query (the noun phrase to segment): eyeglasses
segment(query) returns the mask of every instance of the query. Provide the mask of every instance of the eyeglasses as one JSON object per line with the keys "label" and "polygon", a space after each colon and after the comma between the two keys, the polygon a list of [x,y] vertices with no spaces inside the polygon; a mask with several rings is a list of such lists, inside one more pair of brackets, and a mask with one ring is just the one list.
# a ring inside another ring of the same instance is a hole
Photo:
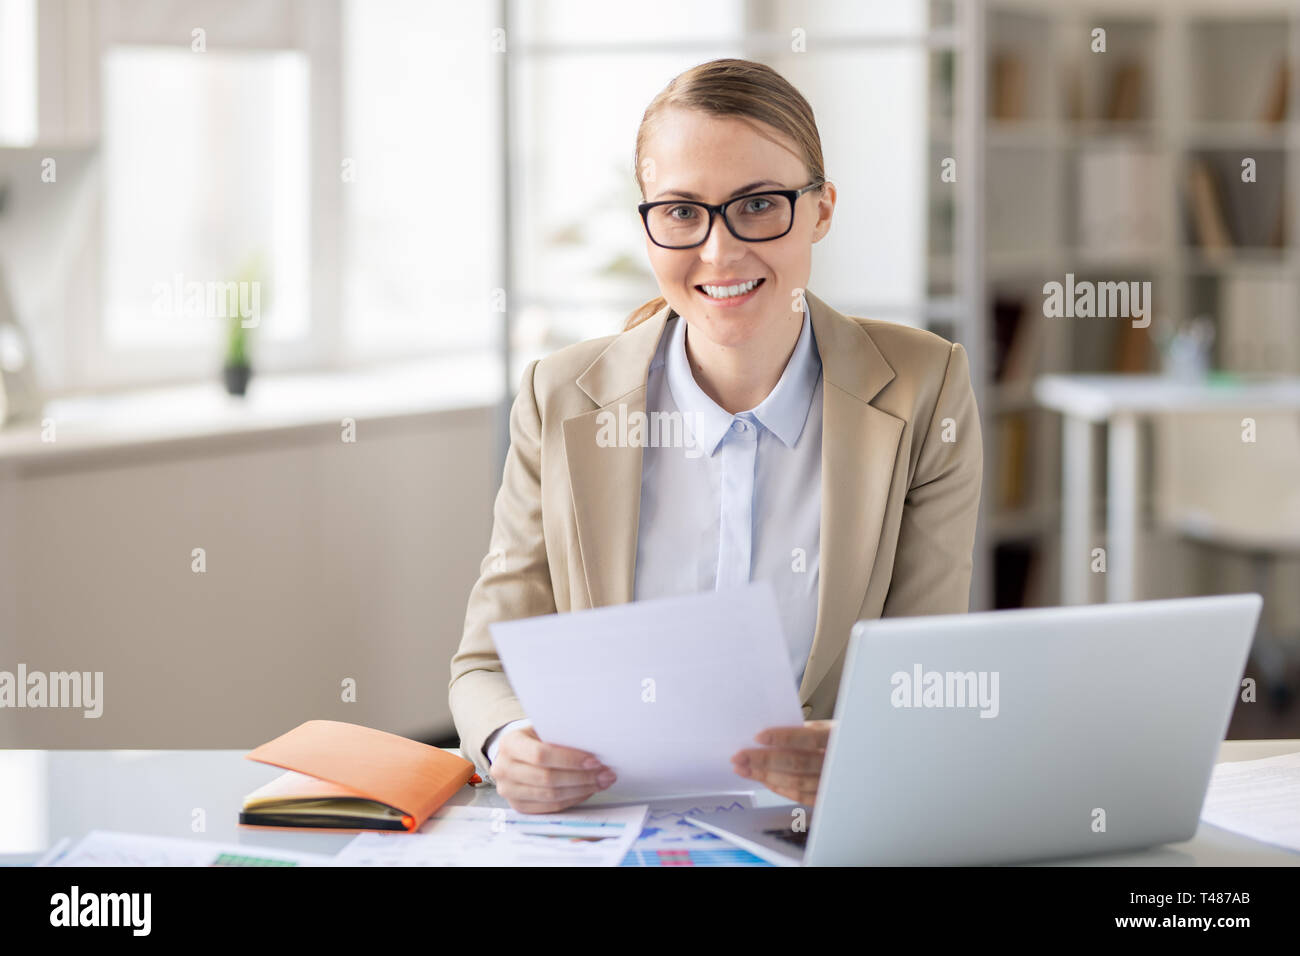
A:
{"label": "eyeglasses", "polygon": [[[824,185],[825,181],[820,179],[800,189],[768,190],[735,197],[721,204],[712,204],[682,200],[665,200],[641,203],[637,207],[643,219],[648,237],[658,246],[671,249],[685,249],[703,244],[710,234],[715,215],[720,214],[729,231],[738,239],[749,242],[771,241],[785,235],[792,229],[795,203],[806,192]],[[736,204],[741,204],[735,213],[730,210]]]}

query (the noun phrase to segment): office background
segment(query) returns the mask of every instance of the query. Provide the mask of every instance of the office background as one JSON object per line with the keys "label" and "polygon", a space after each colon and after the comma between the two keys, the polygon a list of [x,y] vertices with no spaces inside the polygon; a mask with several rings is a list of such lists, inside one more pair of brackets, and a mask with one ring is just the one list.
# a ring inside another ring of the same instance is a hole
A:
{"label": "office background", "polygon": [[[1048,373],[1199,374],[1300,374],[1297,63],[1300,9],[1295,3],[727,0],[631,6],[576,0],[477,3],[436,0],[0,0],[0,275],[15,325],[0,325],[0,362],[12,412],[33,379],[44,404],[0,428],[0,669],[103,671],[105,712],[13,710],[0,718],[0,748],[250,747],[314,716],[352,721],[439,742],[450,736],[446,670],[486,545],[504,449],[504,416],[525,362],[574,341],[617,332],[629,311],[658,293],[645,256],[631,164],[635,131],[647,102],[679,71],[712,57],[748,56],[781,70],[813,104],[839,200],[832,234],[814,248],[813,291],[844,312],[928,327],[966,346],[984,423],[986,472],[971,606],[975,609],[1106,600],[1111,465],[1100,425],[1088,481],[1062,466],[1068,430],[1034,387]],[[1257,703],[1240,705],[1229,736],[1282,738],[1300,732],[1292,635],[1299,634],[1300,412],[1267,406],[1250,456],[1224,450],[1241,417],[1153,416],[1135,429],[1134,597],[1149,598],[1261,589],[1270,655]],[[1151,282],[1152,324],[1044,315],[1042,285],[1069,275],[1082,282]],[[256,288],[260,321],[248,331],[189,294]],[[1082,578],[1061,557],[1063,523],[1083,505]],[[243,355],[252,370],[243,398],[237,391]]]}

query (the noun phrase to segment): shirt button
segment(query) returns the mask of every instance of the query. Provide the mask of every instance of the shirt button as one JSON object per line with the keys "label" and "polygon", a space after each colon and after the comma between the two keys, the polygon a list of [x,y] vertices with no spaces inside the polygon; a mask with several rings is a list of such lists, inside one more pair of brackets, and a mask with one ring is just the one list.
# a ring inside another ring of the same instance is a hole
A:
{"label": "shirt button", "polygon": [[738,419],[733,421],[732,426],[732,430],[739,433],[746,431],[746,423]]}

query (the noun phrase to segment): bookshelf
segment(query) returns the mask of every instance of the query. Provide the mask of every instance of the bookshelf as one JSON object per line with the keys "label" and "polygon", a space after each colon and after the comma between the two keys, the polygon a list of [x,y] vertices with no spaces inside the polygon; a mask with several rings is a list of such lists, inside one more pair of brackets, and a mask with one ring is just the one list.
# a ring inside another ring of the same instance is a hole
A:
{"label": "bookshelf", "polygon": [[[1028,385],[1040,373],[1159,372],[1161,338],[1178,322],[1205,315],[1215,324],[1214,369],[1300,374],[1300,257],[1296,187],[1300,180],[1300,123],[1296,64],[1300,64],[1300,7],[1280,0],[1236,0],[1231,6],[1194,0],[1139,0],[1068,3],[1051,0],[987,0],[979,5],[986,88],[981,160],[985,177],[982,345],[987,351],[980,391],[986,452],[983,558],[992,569],[993,606],[1036,606],[1058,604],[1062,429],[1058,416],[1035,406]],[[1145,330],[1121,320],[1048,318],[1043,315],[1043,284],[1070,274],[1078,281],[1152,283],[1152,321]],[[1095,545],[1104,545],[1101,498],[1093,500]],[[1242,181],[1242,160],[1253,159],[1254,181]],[[1093,51],[1096,28],[1105,30],[1105,52]],[[1092,487],[1104,488],[1102,459]]]}

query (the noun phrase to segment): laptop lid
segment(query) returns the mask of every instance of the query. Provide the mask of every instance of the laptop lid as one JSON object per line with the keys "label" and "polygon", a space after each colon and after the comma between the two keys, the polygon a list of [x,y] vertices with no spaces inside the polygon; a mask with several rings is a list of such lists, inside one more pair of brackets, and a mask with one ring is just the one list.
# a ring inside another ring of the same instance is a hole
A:
{"label": "laptop lid", "polygon": [[1072,607],[1013,610],[860,621],[851,634],[819,796],[812,818],[805,865],[995,863],[1109,852],[1189,839],[1194,833],[1217,750],[1226,732],[1262,604],[1258,593]]}

